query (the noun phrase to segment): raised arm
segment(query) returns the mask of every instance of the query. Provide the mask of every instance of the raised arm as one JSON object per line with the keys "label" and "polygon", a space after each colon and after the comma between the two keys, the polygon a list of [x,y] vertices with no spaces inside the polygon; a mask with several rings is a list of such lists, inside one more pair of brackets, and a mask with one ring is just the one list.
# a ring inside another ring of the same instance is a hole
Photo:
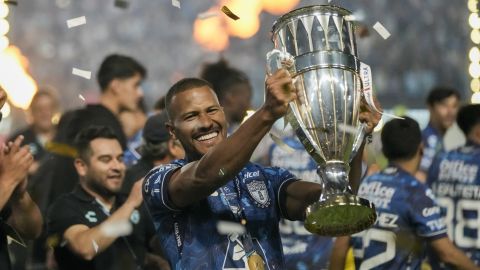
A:
{"label": "raised arm", "polygon": [[[266,101],[260,109],[244,123],[240,126],[236,132],[213,147],[200,159],[185,166],[171,175],[168,185],[168,189],[171,200],[176,207],[185,207],[208,196],[217,189],[222,186],[241,170],[249,160],[254,150],[260,141],[267,133],[275,121],[286,113],[288,107],[288,103],[296,97],[295,89],[290,76],[286,70],[279,70],[273,75],[266,78]],[[211,119],[209,114],[222,113],[224,112],[212,110],[214,111],[198,115],[204,126],[211,125]]]}
{"label": "raised arm", "polygon": [[63,238],[67,241],[68,247],[77,255],[86,260],[91,260],[99,253],[108,248],[119,236],[113,236],[105,233],[105,226],[119,222],[125,221],[128,222],[131,215],[136,208],[139,207],[143,200],[142,199],[141,189],[142,181],[140,180],[135,183],[126,202],[119,208],[106,220],[97,226],[90,228],[88,226],[81,224],[75,224],[67,228],[63,234]]}

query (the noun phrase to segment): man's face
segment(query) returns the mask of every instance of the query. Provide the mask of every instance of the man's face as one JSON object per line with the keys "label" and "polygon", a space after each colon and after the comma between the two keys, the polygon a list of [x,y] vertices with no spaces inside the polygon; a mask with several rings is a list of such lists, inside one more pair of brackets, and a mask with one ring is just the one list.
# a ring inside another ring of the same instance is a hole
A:
{"label": "man's face", "polygon": [[116,139],[98,138],[90,142],[91,155],[88,162],[83,164],[79,170],[77,165],[77,171],[81,177],[85,179],[88,187],[100,195],[111,196],[117,193],[121,189],[125,173],[126,167],[123,161],[123,152],[120,144]]}
{"label": "man's face", "polygon": [[200,158],[211,148],[226,138],[226,121],[224,113],[213,90],[206,86],[195,88],[178,93],[173,97],[170,105],[171,111],[171,122],[169,126],[172,136],[180,141],[185,149],[187,157],[191,160],[196,160]]}
{"label": "man's face", "polygon": [[36,99],[34,103],[31,104],[30,110],[32,119],[32,123],[36,128],[40,130],[45,131],[51,130],[53,126],[52,119],[57,109],[55,102],[50,96],[42,95]]}
{"label": "man's face", "polygon": [[132,110],[132,111],[137,109],[139,101],[143,95],[143,90],[142,92],[141,86],[142,78],[140,74],[136,73],[134,76],[124,79],[116,79],[116,92],[120,103],[121,109]]}
{"label": "man's face", "polygon": [[455,123],[457,114],[459,107],[459,99],[455,96],[451,96],[441,101],[436,103],[432,106],[429,107],[431,118],[434,123],[440,126],[445,130],[451,127]]}

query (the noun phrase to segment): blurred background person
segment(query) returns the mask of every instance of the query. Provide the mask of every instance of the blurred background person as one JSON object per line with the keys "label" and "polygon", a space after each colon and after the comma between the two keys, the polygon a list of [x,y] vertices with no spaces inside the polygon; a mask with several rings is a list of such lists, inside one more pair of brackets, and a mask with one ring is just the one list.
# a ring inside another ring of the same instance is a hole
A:
{"label": "blurred background person", "polygon": [[131,166],[137,163],[141,156],[136,149],[141,145],[142,139],[142,130],[146,122],[147,118],[147,110],[145,105],[143,99],[141,99],[138,104],[137,108],[133,110],[122,110],[119,115],[119,119],[121,123],[122,127],[127,138],[127,148],[124,154],[124,161],[127,167]]}
{"label": "blurred background person", "polygon": [[214,63],[204,64],[203,68],[200,74],[200,78],[204,79],[210,83],[218,97],[220,103],[223,108],[228,125],[228,133],[232,134],[245,118],[247,110],[251,107],[252,87],[248,78],[245,73],[233,67],[229,66],[228,62],[222,57],[218,62]]}
{"label": "blurred background person", "polygon": [[127,169],[127,172],[122,190],[125,192],[129,191],[135,182],[141,179],[153,168],[162,164],[167,164],[174,160],[183,158],[185,154],[183,147],[178,141],[172,138],[165,124],[168,120],[167,112],[163,112],[149,117],[143,129],[143,142],[138,151],[141,155],[140,160],[133,166]]}
{"label": "blurred background person", "polygon": [[[97,74],[97,79],[100,90],[100,102],[96,104],[90,104],[80,109],[69,111],[62,115],[53,141],[48,149],[49,155],[40,167],[32,179],[31,191],[42,212],[46,212],[51,203],[61,195],[72,191],[78,182],[78,175],[74,166],[74,159],[76,152],[74,145],[75,136],[83,129],[93,125],[98,125],[110,127],[117,137],[123,149],[127,149],[127,139],[118,116],[122,110],[137,110],[138,103],[142,96],[142,90],[140,86],[146,75],[146,69],[134,59],[123,55],[114,54],[106,57],[101,64]],[[44,265],[47,251],[46,235],[44,233],[35,244],[33,261],[39,265]]]}
{"label": "blurred background person", "polygon": [[[480,104],[474,105],[467,105],[461,108],[457,117],[457,123],[467,138],[467,143],[463,146],[448,152],[443,152],[437,155],[429,171],[427,182],[432,189],[436,196],[440,205],[444,207],[449,237],[457,247],[463,250],[477,265],[480,264],[480,228],[477,221],[480,215],[480,173],[479,169],[480,165]],[[452,269],[448,265],[442,264],[433,253],[430,262],[432,265],[433,269]]]}
{"label": "blurred background person", "polygon": [[[428,245],[432,248],[442,262],[452,265],[457,269],[480,269],[460,250],[454,246],[447,236],[447,227],[441,214],[440,208],[435,199],[431,190],[424,184],[419,182],[414,176],[419,167],[423,148],[420,128],[417,122],[408,117],[404,119],[395,119],[387,122],[383,128],[381,136],[382,144],[382,151],[389,161],[389,166],[380,172],[365,178],[360,185],[358,195],[369,200],[376,205],[377,219],[374,225],[368,229],[351,236],[350,243],[353,247],[353,254],[355,258],[356,269],[420,269],[422,262],[426,257]],[[336,240],[331,260],[330,269],[344,269],[344,263],[349,244],[349,237],[340,237]]]}
{"label": "blurred background person", "polygon": [[[294,270],[318,270],[327,268],[333,244],[333,238],[315,235],[308,232],[304,227],[304,222],[298,221],[292,221],[285,219],[281,219],[279,227],[282,242],[285,261],[285,269]],[[282,142],[271,145],[268,153],[270,166],[280,167],[286,169],[300,179],[320,183],[320,178],[317,172],[317,164],[310,156],[301,143],[296,137],[292,128],[288,125],[283,132]],[[283,120],[279,120],[275,125],[279,131],[283,125]]]}
{"label": "blurred background person", "polygon": [[45,145],[53,139],[56,131],[55,119],[54,118],[59,112],[59,103],[57,95],[51,90],[46,88],[44,89],[40,89],[33,97],[27,112],[27,121],[29,125],[10,136],[10,141],[16,138],[20,135],[24,136],[23,145],[29,145],[31,152],[34,158],[34,162],[29,169],[29,174],[31,175],[35,173],[39,167],[40,161],[46,154]]}
{"label": "blurred background person", "polygon": [[[43,219],[40,210],[30,196],[27,190],[27,182],[28,170],[33,163],[34,159],[29,149],[29,146],[21,146],[24,138],[21,134],[13,141],[1,145],[0,150],[0,269],[12,269],[11,259],[10,257],[7,236],[24,245],[24,240],[34,239],[40,235],[42,229]],[[7,100],[7,96],[3,88],[0,85],[0,108],[2,108]]]}
{"label": "blurred background person", "polygon": [[427,174],[430,166],[436,154],[444,150],[444,136],[448,129],[455,123],[456,115],[458,111],[460,103],[460,94],[456,89],[445,87],[435,87],[429,93],[426,101],[429,113],[429,122],[426,128],[422,132],[422,141],[424,146],[423,151],[423,156],[420,165],[419,170],[416,174],[417,179],[425,183]]}

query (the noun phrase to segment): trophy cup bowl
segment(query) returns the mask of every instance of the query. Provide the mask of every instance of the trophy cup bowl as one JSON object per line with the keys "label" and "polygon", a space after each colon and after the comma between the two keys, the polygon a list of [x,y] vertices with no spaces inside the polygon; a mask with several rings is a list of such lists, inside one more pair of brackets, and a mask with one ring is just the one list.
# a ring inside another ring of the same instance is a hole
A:
{"label": "trophy cup bowl", "polygon": [[342,8],[330,5],[317,5],[296,9],[284,15],[274,23],[272,40],[276,51],[288,55],[293,58],[292,64],[288,69],[294,79],[294,83],[297,90],[297,98],[289,104],[289,113],[285,116],[306,150],[319,165],[317,171],[320,176],[323,190],[319,201],[309,206],[306,210],[305,228],[312,233],[331,236],[349,235],[363,230],[373,225],[376,219],[375,207],[372,203],[353,194],[348,181],[349,164],[358,152],[365,136],[364,125],[358,120],[362,91],[362,82],[359,74],[360,62],[357,58],[357,51],[353,23],[349,20],[350,12]]}

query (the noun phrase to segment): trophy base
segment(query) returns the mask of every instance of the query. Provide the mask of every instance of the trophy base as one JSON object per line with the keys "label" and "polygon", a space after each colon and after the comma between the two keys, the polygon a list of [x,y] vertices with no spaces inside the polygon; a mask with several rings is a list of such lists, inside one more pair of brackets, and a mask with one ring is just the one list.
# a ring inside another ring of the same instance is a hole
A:
{"label": "trophy base", "polygon": [[328,196],[326,200],[317,202],[307,207],[306,213],[305,228],[310,232],[314,234],[328,236],[341,236],[350,235],[364,230],[373,225],[376,220],[376,213],[374,205],[367,200],[350,194],[343,194],[337,195]]}

